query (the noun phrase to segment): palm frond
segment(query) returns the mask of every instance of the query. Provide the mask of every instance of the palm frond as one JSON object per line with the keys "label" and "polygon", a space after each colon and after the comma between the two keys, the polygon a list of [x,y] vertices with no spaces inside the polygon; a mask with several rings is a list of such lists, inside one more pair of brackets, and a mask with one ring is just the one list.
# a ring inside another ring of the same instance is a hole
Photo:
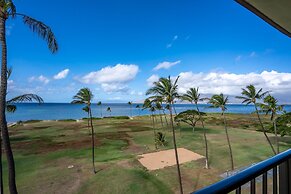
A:
{"label": "palm frond", "polygon": [[17,107],[16,106],[11,104],[7,104],[6,107],[6,111],[12,113],[14,113],[16,111]]}
{"label": "palm frond", "polygon": [[31,102],[36,101],[34,102],[42,103],[44,102],[42,98],[39,96],[35,94],[23,94],[25,95],[21,95],[13,98],[7,101],[7,104],[10,104],[24,102]]}
{"label": "palm frond", "polygon": [[2,1],[1,4],[2,9],[3,9],[2,11],[6,13],[13,18],[15,17],[16,13],[16,7],[13,2],[12,0],[5,0],[7,1]]}
{"label": "palm frond", "polygon": [[12,67],[9,67],[7,70],[7,79],[9,79],[12,73]]}
{"label": "palm frond", "polygon": [[23,17],[23,21],[32,31],[36,33],[47,42],[49,50],[53,53],[56,53],[58,50],[58,44],[55,36],[50,27],[40,21],[23,14],[16,14]]}

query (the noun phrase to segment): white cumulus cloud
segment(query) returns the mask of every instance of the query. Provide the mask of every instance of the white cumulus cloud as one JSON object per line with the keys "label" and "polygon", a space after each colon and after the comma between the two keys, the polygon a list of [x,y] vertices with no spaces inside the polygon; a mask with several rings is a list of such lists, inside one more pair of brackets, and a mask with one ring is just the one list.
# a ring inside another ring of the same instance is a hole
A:
{"label": "white cumulus cloud", "polygon": [[[286,73],[274,71],[264,71],[260,73],[250,73],[242,74],[214,72],[206,73],[195,73],[191,72],[183,72],[179,74],[180,77],[178,82],[179,88],[179,92],[184,93],[191,87],[199,87],[201,93],[207,94],[224,93],[228,95],[238,95],[241,93],[241,89],[250,84],[252,84],[259,88],[262,88],[266,91],[272,91],[272,93],[282,97],[291,92],[291,73]],[[284,99],[285,102],[289,99]]]}
{"label": "white cumulus cloud", "polygon": [[66,78],[69,72],[69,69],[66,69],[62,71],[55,75],[54,76],[53,78],[57,80]]}
{"label": "white cumulus cloud", "polygon": [[35,76],[33,76],[28,79],[29,82],[33,82],[36,81],[46,84],[48,84],[50,81],[48,78],[42,75],[41,75],[37,77]]}
{"label": "white cumulus cloud", "polygon": [[145,81],[147,81],[147,85],[151,87],[153,84],[155,82],[159,80],[159,76],[155,74],[153,75],[152,75]]}
{"label": "white cumulus cloud", "polygon": [[154,68],[153,70],[157,71],[158,70],[163,69],[167,69],[171,68],[171,67],[176,65],[182,62],[179,60],[178,61],[172,62],[165,61],[160,63],[155,67]]}
{"label": "white cumulus cloud", "polygon": [[125,64],[118,64],[114,66],[109,66],[105,67],[98,71],[91,72],[81,78],[80,80],[82,83],[91,84],[100,84],[102,89],[106,92],[110,93],[111,92],[124,92],[128,91],[127,83],[133,80],[136,76],[139,70],[139,66],[132,64],[127,65]]}

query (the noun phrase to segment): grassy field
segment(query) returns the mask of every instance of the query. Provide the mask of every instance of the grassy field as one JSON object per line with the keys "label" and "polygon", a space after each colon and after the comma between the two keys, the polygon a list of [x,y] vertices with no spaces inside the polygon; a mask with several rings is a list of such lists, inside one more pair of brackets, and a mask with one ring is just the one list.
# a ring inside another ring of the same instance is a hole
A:
{"label": "grassy field", "polygon": [[[90,134],[86,122],[66,121],[47,121],[27,123],[10,128],[11,143],[15,154],[17,177],[17,185],[20,193],[30,194],[39,193],[123,193],[178,193],[178,184],[175,166],[155,171],[147,171],[137,160],[139,154],[155,151],[151,121],[148,115],[131,119],[109,119],[93,120],[96,134],[96,165],[98,173],[94,175],[92,171]],[[209,114],[206,123],[209,146],[211,169],[204,169],[204,160],[193,161],[181,165],[183,184],[186,194],[221,179],[219,175],[230,169],[227,144],[220,114]],[[256,131],[257,127],[255,115],[243,115],[227,114],[230,137],[233,148],[235,167],[240,168],[261,161],[273,155],[262,133]],[[202,130],[198,124],[194,134],[191,127],[184,125],[177,129],[177,139],[178,147],[183,147],[205,156]],[[160,125],[160,131],[166,133],[168,145],[159,149],[173,149],[171,131],[167,128],[162,129]],[[291,137],[280,138],[280,150],[291,148]],[[4,161],[5,185],[7,185],[7,176],[6,161]],[[275,138],[270,134],[273,142]],[[72,164],[73,168],[67,168]],[[265,117],[264,122],[268,122]],[[8,188],[4,189],[8,192]]]}

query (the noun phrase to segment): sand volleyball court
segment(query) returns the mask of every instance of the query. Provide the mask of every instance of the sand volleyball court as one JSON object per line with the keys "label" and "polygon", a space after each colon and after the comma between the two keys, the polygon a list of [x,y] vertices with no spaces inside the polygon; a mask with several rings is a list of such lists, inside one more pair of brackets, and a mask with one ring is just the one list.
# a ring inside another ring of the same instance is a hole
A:
{"label": "sand volleyball court", "polygon": [[[167,150],[151,153],[150,153],[139,155],[140,158],[138,159],[141,164],[149,170],[155,170],[164,168],[164,167],[176,165],[176,162],[174,149],[169,149],[171,150]],[[179,163],[181,164],[187,162],[204,158],[204,156],[198,154],[184,148],[178,148]]]}

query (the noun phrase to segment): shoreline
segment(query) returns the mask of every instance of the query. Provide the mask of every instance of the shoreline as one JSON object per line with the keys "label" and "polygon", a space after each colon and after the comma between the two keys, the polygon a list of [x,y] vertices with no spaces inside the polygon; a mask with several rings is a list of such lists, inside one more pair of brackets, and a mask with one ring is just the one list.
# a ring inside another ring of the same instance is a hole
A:
{"label": "shoreline", "polygon": [[[15,121],[7,122],[8,127],[10,127],[15,125],[20,121],[24,123],[41,122],[53,122],[51,121],[58,122],[68,122],[72,121],[79,122],[84,122],[82,121],[88,119],[84,117],[82,118],[73,119],[75,118],[56,119],[31,119]],[[92,117],[93,121],[95,120],[108,119],[133,119],[137,117],[144,117],[151,116],[151,114],[146,114],[142,115],[135,115],[131,117],[132,116],[124,115],[119,115],[100,117]],[[224,113],[227,115],[253,115],[256,113]],[[222,113],[218,112],[206,112],[206,114],[213,115],[219,115]],[[155,114],[155,116],[159,116],[161,114]],[[168,116],[169,116],[169,114],[165,114]],[[125,118],[120,118],[120,117],[124,117]],[[262,115],[264,115],[263,113]],[[127,117],[129,118],[126,118]]]}

